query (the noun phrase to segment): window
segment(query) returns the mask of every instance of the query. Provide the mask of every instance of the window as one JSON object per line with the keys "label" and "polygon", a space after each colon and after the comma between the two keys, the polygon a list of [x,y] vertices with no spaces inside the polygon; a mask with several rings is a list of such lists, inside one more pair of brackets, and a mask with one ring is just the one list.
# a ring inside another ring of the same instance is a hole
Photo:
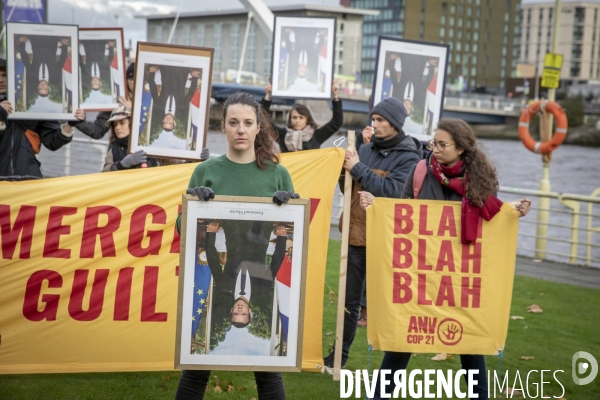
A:
{"label": "window", "polygon": [[506,73],[504,69],[502,69],[501,72],[500,76],[501,78],[505,78],[506,77]]}
{"label": "window", "polygon": [[462,6],[459,6],[459,13],[460,15],[464,15],[464,6],[460,5]]}
{"label": "window", "polygon": [[[472,67],[471,70],[471,76],[476,76],[477,67],[476,69],[476,67]],[[474,83],[470,84],[473,86],[474,86]]]}
{"label": "window", "polygon": [[508,37],[506,34],[503,38],[503,44],[506,45],[508,44]]}
{"label": "window", "polygon": [[466,20],[466,27],[470,29],[472,26],[472,21],[470,18]]}
{"label": "window", "polygon": [[459,18],[458,21],[458,27],[463,27],[463,18]]}
{"label": "window", "polygon": [[471,40],[471,33],[470,31],[466,31],[465,34],[466,41],[467,40]]}
{"label": "window", "polygon": [[263,62],[263,72],[265,76],[268,76],[271,72],[271,67],[272,45],[272,37],[270,36],[265,36],[264,39]]}
{"label": "window", "polygon": [[575,7],[574,22],[577,23],[583,23],[585,19],[585,8],[577,7],[576,9]]}
{"label": "window", "polygon": [[441,21],[439,22],[443,25],[446,24],[446,16],[444,13],[441,17]]}
{"label": "window", "polygon": [[570,73],[572,77],[578,77],[580,74],[580,62],[571,62],[571,64]]}
{"label": "window", "polygon": [[579,59],[581,58],[582,50],[582,45],[580,44],[573,44],[572,47],[572,53],[571,55],[573,59]]}
{"label": "window", "polygon": [[450,13],[453,14],[457,13],[456,12],[456,7],[455,5],[451,5],[450,9]]}
{"label": "window", "polygon": [[468,7],[467,10],[467,16],[470,16],[468,17],[472,16],[472,7]]}
{"label": "window", "polygon": [[471,62],[472,64],[476,64],[477,62],[477,55],[475,54],[471,56]]}
{"label": "window", "polygon": [[448,32],[448,36],[449,38],[453,38],[454,36],[454,29],[452,28],[450,28]]}
{"label": "window", "polygon": [[213,64],[214,68],[213,68],[216,72],[220,72],[222,68],[221,67],[221,60],[222,56],[221,47],[222,24],[223,23],[219,22],[214,24],[213,44],[214,48],[214,59]]}
{"label": "window", "polygon": [[461,54],[459,53],[457,53],[455,57],[455,61],[458,63],[462,62],[461,61]]}
{"label": "window", "polygon": [[519,56],[519,48],[516,47],[514,48],[513,49],[512,57],[514,58],[518,58]]}
{"label": "window", "polygon": [[502,49],[502,55],[505,56],[507,55],[507,48],[505,45]]}
{"label": "window", "polygon": [[440,37],[444,37],[445,35],[445,29],[446,28],[442,27],[440,29]]}
{"label": "window", "polygon": [[481,12],[479,8],[478,7],[475,11],[475,16],[476,18],[480,18],[481,14]]}
{"label": "window", "polygon": [[510,20],[510,13],[508,12],[505,13],[505,19],[504,17],[505,22],[509,22]]}
{"label": "window", "polygon": [[251,20],[250,23],[248,34],[246,53],[244,62],[246,67],[244,68],[248,71],[257,72],[255,71],[256,47],[256,23]]}
{"label": "window", "polygon": [[479,20],[475,20],[474,23],[474,29],[479,29],[480,23],[479,25]]}
{"label": "window", "polygon": [[[475,87],[476,87],[475,79],[471,79],[470,82],[470,87],[474,88]],[[473,73],[472,75],[474,75]]]}
{"label": "window", "polygon": [[581,41],[583,38],[583,26],[574,26],[573,31],[573,40],[576,41]]}
{"label": "window", "polygon": [[449,23],[450,21],[450,26],[454,26],[455,21],[455,17],[454,16],[450,16]]}
{"label": "window", "polygon": [[473,34],[473,41],[478,41],[479,39],[479,32],[475,31]]}
{"label": "window", "polygon": [[462,44],[461,42],[457,42],[456,45],[456,49],[457,51],[461,51]]}
{"label": "window", "polygon": [[470,43],[466,42],[468,43],[465,43],[465,52],[470,52]]}
{"label": "window", "polygon": [[452,72],[452,67],[449,63],[447,66],[447,74],[451,74]]}
{"label": "window", "polygon": [[238,69],[239,57],[239,27],[240,29],[239,23],[231,23],[230,28],[230,68]]}
{"label": "window", "polygon": [[543,22],[544,9],[542,8],[539,9],[539,15],[538,13],[539,19],[539,24],[541,25]]}
{"label": "window", "polygon": [[155,39],[154,40],[159,43],[163,41],[163,29],[162,25],[160,25],[155,28],[155,33],[154,31],[155,37],[154,35]]}
{"label": "window", "polygon": [[462,66],[460,64],[456,64],[455,66],[456,74],[459,75],[462,73]]}
{"label": "window", "polygon": [[478,51],[478,44],[474,43],[472,46],[472,51],[473,53],[477,53]]}
{"label": "window", "polygon": [[200,23],[198,24],[197,25],[197,32],[196,45],[200,47],[201,47],[205,46],[205,25],[201,23]]}
{"label": "window", "polygon": [[501,63],[501,67],[506,67],[506,58],[502,58]]}
{"label": "window", "polygon": [[185,45],[190,45],[190,26],[189,24],[185,24],[182,29],[182,44]]}
{"label": "window", "polygon": [[447,10],[447,2],[443,2],[442,5],[442,12],[446,12]]}
{"label": "window", "polygon": [[462,36],[463,31],[462,30],[458,30],[457,33],[457,39],[462,39],[462,38],[463,34]]}
{"label": "window", "polygon": [[553,24],[553,8],[549,8],[548,13],[548,24],[551,25]]}

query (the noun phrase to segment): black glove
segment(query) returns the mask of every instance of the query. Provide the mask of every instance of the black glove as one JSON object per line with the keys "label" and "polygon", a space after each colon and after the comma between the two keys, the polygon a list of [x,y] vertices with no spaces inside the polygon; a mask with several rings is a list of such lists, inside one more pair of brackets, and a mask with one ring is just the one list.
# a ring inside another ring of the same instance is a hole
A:
{"label": "black glove", "polygon": [[300,195],[291,191],[276,191],[273,196],[273,203],[275,203],[278,205],[286,204],[290,199],[299,199]]}
{"label": "black glove", "polygon": [[117,169],[121,170],[122,169],[128,169],[140,164],[147,162],[147,156],[145,150],[138,150],[137,152],[130,154],[125,157],[119,162],[117,164]]}
{"label": "black glove", "polygon": [[86,121],[84,120],[80,120],[76,119],[78,120],[73,120],[67,121],[68,125],[74,127]]}
{"label": "black glove", "polygon": [[201,161],[205,161],[209,159],[210,157],[210,152],[208,148],[204,148],[201,153],[200,157]]}
{"label": "black glove", "polygon": [[200,186],[201,187],[189,188],[187,189],[186,194],[190,194],[196,196],[201,201],[209,201],[210,199],[214,199],[215,195],[212,189],[208,187]]}

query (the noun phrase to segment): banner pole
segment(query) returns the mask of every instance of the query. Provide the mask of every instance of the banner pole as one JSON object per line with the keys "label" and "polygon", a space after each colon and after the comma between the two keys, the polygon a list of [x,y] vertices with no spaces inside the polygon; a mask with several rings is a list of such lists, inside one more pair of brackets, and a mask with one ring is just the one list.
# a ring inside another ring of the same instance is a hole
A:
{"label": "banner pole", "polygon": [[[347,275],[348,248],[349,242],[350,213],[353,178],[347,169],[345,172],[344,197],[344,203],[342,225],[342,237],[340,263],[337,315],[336,326],[336,336],[334,354],[334,368],[333,381],[339,381],[340,375],[342,355],[343,337],[345,310],[346,285]],[[347,150],[355,150],[355,131],[348,131],[348,143]]]}

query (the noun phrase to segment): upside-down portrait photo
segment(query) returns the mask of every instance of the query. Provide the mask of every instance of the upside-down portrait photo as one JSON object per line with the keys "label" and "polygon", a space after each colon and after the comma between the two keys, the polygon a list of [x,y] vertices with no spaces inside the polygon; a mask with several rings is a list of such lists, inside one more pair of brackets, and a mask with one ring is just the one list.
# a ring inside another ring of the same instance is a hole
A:
{"label": "upside-down portrait photo", "polygon": [[178,337],[181,347],[177,354],[181,364],[194,364],[198,366],[225,363],[238,366],[253,365],[291,367],[297,363],[300,326],[298,319],[301,299],[304,237],[304,204],[288,205],[277,210],[273,204],[245,202],[234,202],[217,200],[208,202],[188,201],[185,234],[182,227],[182,240],[185,235],[185,269],[180,275],[180,286],[182,301],[179,305],[181,311]]}

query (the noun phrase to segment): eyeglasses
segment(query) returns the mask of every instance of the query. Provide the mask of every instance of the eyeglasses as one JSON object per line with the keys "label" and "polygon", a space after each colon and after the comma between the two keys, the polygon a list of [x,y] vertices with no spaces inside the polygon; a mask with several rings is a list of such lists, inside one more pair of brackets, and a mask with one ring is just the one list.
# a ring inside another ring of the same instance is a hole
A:
{"label": "eyeglasses", "polygon": [[456,144],[454,143],[449,144],[442,142],[437,142],[434,140],[430,140],[428,143],[428,147],[430,150],[434,150],[436,146],[440,151],[441,152],[445,151],[446,147],[451,146]]}

